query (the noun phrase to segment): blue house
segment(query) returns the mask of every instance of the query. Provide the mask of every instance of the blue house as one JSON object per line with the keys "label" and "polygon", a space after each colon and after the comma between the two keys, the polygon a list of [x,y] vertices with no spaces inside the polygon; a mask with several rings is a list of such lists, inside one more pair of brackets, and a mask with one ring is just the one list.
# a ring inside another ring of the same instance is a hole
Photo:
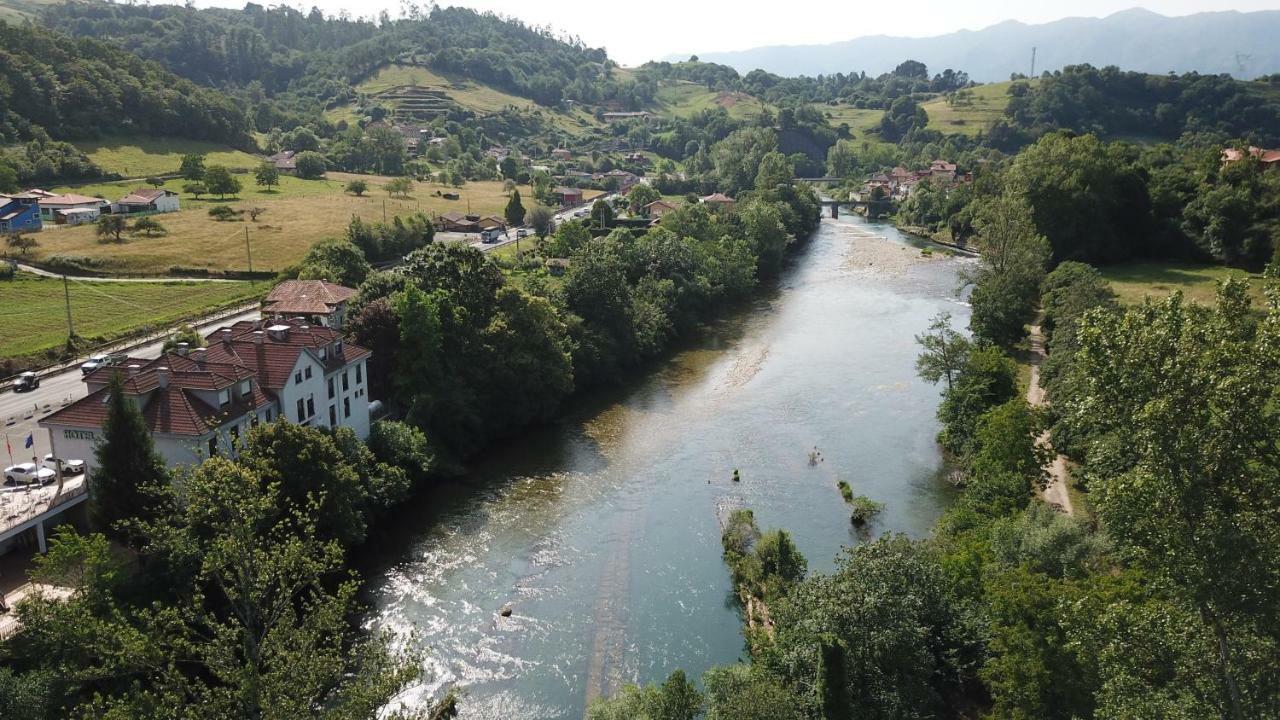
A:
{"label": "blue house", "polygon": [[40,195],[30,193],[22,193],[13,195],[0,195],[0,233],[5,233],[23,231],[38,231],[42,229],[42,222],[39,204]]}

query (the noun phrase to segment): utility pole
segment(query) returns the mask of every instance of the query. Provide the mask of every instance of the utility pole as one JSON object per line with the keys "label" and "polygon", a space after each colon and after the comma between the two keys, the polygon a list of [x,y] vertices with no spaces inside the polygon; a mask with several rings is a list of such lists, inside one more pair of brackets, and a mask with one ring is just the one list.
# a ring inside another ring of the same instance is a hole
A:
{"label": "utility pole", "polygon": [[64,293],[68,326],[68,342],[70,342],[75,336],[70,303],[69,292],[69,286],[67,276],[64,271],[63,276],[64,284]]}
{"label": "utility pole", "polygon": [[386,199],[384,198],[382,202],[382,222],[384,226],[386,223]]}
{"label": "utility pole", "polygon": [[1036,54],[1037,48],[1033,45],[1031,57],[1031,62],[1030,73],[1029,78],[1035,78],[1035,72]]}
{"label": "utility pole", "polygon": [[252,258],[249,233],[249,229],[246,224],[245,231],[245,237],[246,249],[248,264],[248,270],[250,277],[251,287],[255,282],[253,275]]}

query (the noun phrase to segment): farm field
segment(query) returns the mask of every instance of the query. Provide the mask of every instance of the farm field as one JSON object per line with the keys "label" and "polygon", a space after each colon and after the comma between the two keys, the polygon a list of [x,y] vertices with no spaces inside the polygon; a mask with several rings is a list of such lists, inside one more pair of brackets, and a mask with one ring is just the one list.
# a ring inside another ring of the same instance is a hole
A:
{"label": "farm field", "polygon": [[[591,114],[579,109],[566,113],[549,109],[528,98],[518,96],[473,80],[436,71],[418,65],[389,64],[359,84],[356,89],[361,93],[374,95],[396,87],[414,85],[439,89],[460,106],[482,114],[497,112],[509,106],[546,113],[552,123],[564,131],[574,134],[582,134],[601,126]],[[326,111],[326,116],[333,120],[346,119],[350,122],[355,117],[354,106],[342,106]]]}
{"label": "farm field", "polygon": [[761,101],[745,93],[713,91],[696,82],[663,82],[657,92],[655,99],[655,110],[660,114],[675,117],[688,116],[700,111],[716,107],[724,107],[732,117],[741,119],[757,115],[762,107]]}
{"label": "farm field", "polygon": [[[299,261],[311,245],[324,238],[340,237],[353,216],[379,221],[397,216],[422,212],[432,216],[453,210],[484,215],[501,214],[508,200],[500,182],[471,182],[459,188],[419,182],[407,197],[389,197],[379,187],[391,178],[333,173],[323,180],[303,180],[284,176],[277,192],[264,192],[253,185],[252,176],[240,176],[245,188],[239,196],[221,201],[207,196],[200,200],[182,195],[182,211],[154,216],[168,231],[166,236],[133,238],[122,244],[99,244],[94,226],[49,228],[35,236],[40,245],[31,252],[35,260],[47,260],[54,256],[73,258],[76,263],[109,274],[165,275],[174,267],[215,271],[248,269],[245,235],[247,228],[255,271],[279,271]],[[236,209],[263,208],[256,222],[247,218],[222,223],[209,217],[208,208],[222,203]],[[136,184],[114,184],[77,188],[77,192],[115,197]],[[348,180],[358,177],[370,186],[364,197],[356,197],[343,191]],[[460,200],[447,200],[436,193],[458,192]],[[522,198],[532,198],[530,187],[520,187]],[[179,191],[182,181],[172,181],[165,186]]]}
{"label": "farm field", "polygon": [[183,154],[194,153],[204,154],[207,165],[223,165],[235,169],[255,167],[262,160],[254,155],[216,143],[174,138],[135,136],[115,136],[98,140],[75,143],[92,161],[106,172],[117,173],[125,177],[136,178],[178,172]]}
{"label": "farm field", "polygon": [[947,134],[975,135],[988,129],[998,120],[1004,117],[1004,112],[1008,104],[1008,89],[1011,82],[1000,82],[976,86],[970,89],[972,93],[971,104],[954,107],[949,105],[945,96],[940,96],[922,104],[929,118],[928,128]]}
{"label": "farm field", "polygon": [[1179,263],[1142,261],[1102,267],[1100,271],[1124,304],[1139,304],[1146,298],[1160,299],[1179,289],[1187,300],[1205,304],[1214,302],[1218,282],[1232,277],[1249,280],[1250,294],[1256,304],[1264,301],[1262,275],[1222,266]]}
{"label": "farm field", "polygon": [[[268,291],[269,283],[184,281],[135,283],[96,283],[73,280],[69,284],[72,318],[77,334],[92,343],[108,341],[143,327],[168,325],[215,308],[250,301]],[[20,273],[11,281],[0,281],[0,325],[5,329],[0,335],[0,357],[29,356],[62,347],[67,334],[63,281]]]}
{"label": "farm field", "polygon": [[879,140],[878,135],[872,134],[868,137],[869,131],[878,127],[885,111],[879,109],[859,108],[847,105],[829,105],[822,103],[817,103],[813,106],[826,117],[831,125],[838,128],[842,124],[848,123],[853,140]]}

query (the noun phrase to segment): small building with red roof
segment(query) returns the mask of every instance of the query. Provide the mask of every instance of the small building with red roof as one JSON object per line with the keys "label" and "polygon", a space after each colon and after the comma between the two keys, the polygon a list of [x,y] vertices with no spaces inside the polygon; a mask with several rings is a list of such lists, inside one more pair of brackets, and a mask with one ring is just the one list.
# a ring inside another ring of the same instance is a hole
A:
{"label": "small building with red roof", "polygon": [[287,280],[277,284],[266,298],[262,311],[264,317],[279,319],[301,318],[310,324],[341,330],[345,319],[348,301],[358,293],[355,289],[321,280]]}

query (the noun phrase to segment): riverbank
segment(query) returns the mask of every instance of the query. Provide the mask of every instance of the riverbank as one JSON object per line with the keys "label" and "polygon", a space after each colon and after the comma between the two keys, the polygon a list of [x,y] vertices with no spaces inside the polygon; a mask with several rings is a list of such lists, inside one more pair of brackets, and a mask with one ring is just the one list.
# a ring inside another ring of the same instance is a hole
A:
{"label": "riverbank", "polygon": [[[886,505],[874,531],[925,535],[952,498],[935,441],[938,391],[914,377],[915,336],[944,308],[964,321],[968,309],[954,298],[956,275],[965,260],[924,256],[891,227],[849,217],[824,221],[816,234],[796,252],[775,286],[708,325],[705,333],[621,387],[598,390],[570,404],[558,420],[504,443],[473,463],[465,482],[408,503],[363,558],[372,612],[367,627],[405,633],[400,641],[428,655],[425,680],[404,698],[419,705],[451,685],[466,686],[463,718],[581,718],[589,698],[610,693],[625,682],[658,680],[678,666],[693,675],[741,656],[744,633],[722,557],[720,519],[736,508],[751,507],[763,528],[788,527],[813,572],[830,570],[841,546],[858,540],[836,481]],[[913,259],[895,272],[851,272],[848,263],[875,243],[910,249]],[[810,466],[808,453],[819,445],[824,462]],[[741,482],[732,482],[732,469],[741,468]]]}

